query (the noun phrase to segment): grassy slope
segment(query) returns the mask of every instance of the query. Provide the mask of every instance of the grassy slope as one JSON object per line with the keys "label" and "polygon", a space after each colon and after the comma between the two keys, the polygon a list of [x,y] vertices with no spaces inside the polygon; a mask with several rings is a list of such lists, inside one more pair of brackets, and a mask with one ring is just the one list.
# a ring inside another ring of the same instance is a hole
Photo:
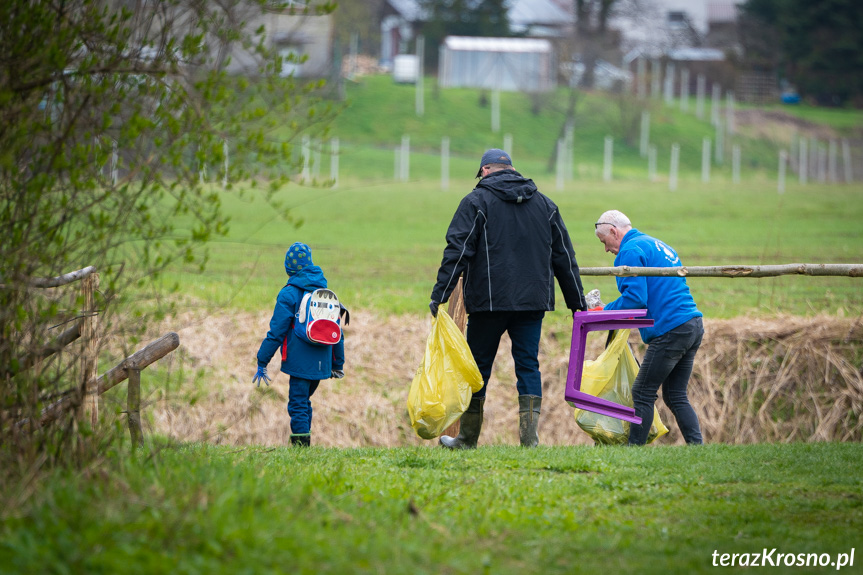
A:
{"label": "grassy slope", "polygon": [[[56,478],[52,490],[35,492],[32,507],[0,521],[0,573],[606,573],[610,572],[660,574],[712,571],[713,553],[757,553],[775,548],[780,553],[846,553],[858,548],[853,572],[859,571],[863,508],[860,465],[863,449],[859,444],[797,444],[648,449],[574,447],[527,449],[498,446],[460,454],[432,448],[270,450],[191,446],[166,451],[145,464],[127,463],[110,479],[77,475]],[[829,568],[793,568],[794,573],[825,572]]]}

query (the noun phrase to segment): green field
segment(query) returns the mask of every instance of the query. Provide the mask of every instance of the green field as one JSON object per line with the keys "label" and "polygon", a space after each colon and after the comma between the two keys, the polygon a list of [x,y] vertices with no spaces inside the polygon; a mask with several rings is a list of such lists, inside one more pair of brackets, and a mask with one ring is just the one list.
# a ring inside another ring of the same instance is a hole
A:
{"label": "green field", "polygon": [[[614,181],[602,182],[602,139],[606,133],[620,132],[621,102],[594,94],[580,94],[576,114],[574,176],[558,191],[555,174],[547,165],[564,118],[566,92],[545,96],[536,115],[526,94],[501,94],[502,122],[501,133],[491,133],[488,105],[482,106],[478,89],[436,90],[428,84],[424,117],[416,117],[412,86],[397,85],[382,75],[348,86],[346,107],[330,131],[341,139],[338,187],[290,185],[277,195],[301,226],[283,220],[262,203],[223,193],[224,208],[232,218],[230,235],[210,245],[212,259],[206,271],[174,269],[166,278],[190,304],[254,311],[269,308],[285,278],[281,264],[286,247],[297,240],[308,243],[333,286],[350,307],[398,314],[424,312],[442,253],[446,228],[459,201],[473,186],[479,156],[487,147],[502,146],[502,132],[512,133],[514,164],[559,205],[582,267],[612,266],[613,259],[594,237],[592,224],[605,209],[621,209],[645,233],[656,235],[676,248],[686,265],[817,263],[863,263],[863,184],[799,184],[789,172],[784,193],[778,193],[775,170],[777,149],[788,142],[737,137],[746,155],[740,183],[733,184],[729,164],[714,166],[710,183],[701,183],[700,141],[712,129],[708,122],[652,102],[654,124],[651,137],[659,149],[658,182],[648,182],[646,163],[638,154],[638,144],[616,143]],[[779,314],[859,314],[863,309],[863,290],[858,279],[787,276],[761,279],[689,279],[699,307],[710,317]],[[394,148],[404,134],[411,136],[410,181],[394,182]],[[680,181],[677,191],[667,189],[667,150],[674,141],[682,144]],[[450,189],[441,191],[439,145],[444,134],[451,138]],[[832,123],[863,128],[860,114],[853,111],[828,111]],[[599,287],[608,300],[617,294],[613,278],[585,278],[585,287]],[[319,156],[318,179],[329,178],[329,157],[325,152]],[[798,112],[819,118],[815,110]]]}
{"label": "green field", "polygon": [[[810,567],[768,567],[768,571],[782,573],[828,573],[844,562],[843,572],[860,573],[863,550],[863,487],[860,464],[863,448],[858,444],[796,444],[647,449],[573,447],[553,448],[486,447],[470,452],[451,452],[435,448],[351,449],[234,448],[191,445],[166,450],[145,461],[112,462],[111,478],[86,473],[63,473],[50,478],[50,488],[31,486],[29,506],[16,512],[0,511],[0,573],[255,573],[377,573],[462,574],[641,573],[658,575],[715,572],[724,554],[765,555],[775,564],[778,554],[803,554]],[[827,564],[813,568],[813,557]]]}
{"label": "green field", "polygon": [[[335,190],[291,188],[281,196],[303,223],[298,229],[256,204],[224,198],[232,219],[230,236],[211,245],[212,260],[203,274],[191,269],[168,275],[186,297],[220,307],[253,311],[269,308],[285,279],[282,260],[287,246],[296,241],[308,242],[335,290],[349,307],[393,313],[424,313],[442,253],[446,228],[461,197],[471,188],[471,179],[453,180],[451,190],[443,193],[436,182],[362,184],[346,182]],[[782,196],[767,182],[753,181],[734,186],[686,180],[672,193],[660,184],[583,182],[557,193],[552,180],[537,178],[537,182],[559,206],[573,240],[579,264],[584,267],[612,266],[613,260],[594,236],[592,224],[605,209],[615,208],[626,212],[640,230],[659,237],[676,248],[686,265],[817,263],[863,263],[863,189],[857,186],[790,186]],[[840,313],[857,315],[863,311],[863,291],[860,278],[787,276],[761,279],[689,278],[697,303],[708,317],[734,317],[740,315]],[[608,299],[616,296],[613,278],[584,277],[585,287],[599,287]]]}

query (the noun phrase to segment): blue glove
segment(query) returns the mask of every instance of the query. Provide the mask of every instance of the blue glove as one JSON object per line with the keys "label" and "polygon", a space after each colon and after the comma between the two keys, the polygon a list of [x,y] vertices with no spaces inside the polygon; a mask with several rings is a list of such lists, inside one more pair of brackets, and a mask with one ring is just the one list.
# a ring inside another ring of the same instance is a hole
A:
{"label": "blue glove", "polygon": [[433,317],[436,317],[438,312],[439,302],[433,301],[431,301],[429,305],[430,310]]}
{"label": "blue glove", "polygon": [[253,383],[257,383],[257,387],[259,387],[262,380],[268,387],[271,380],[267,373],[267,368],[265,367],[258,366],[257,370],[253,378]]}
{"label": "blue glove", "polygon": [[334,369],[331,372],[331,378],[338,379],[339,379],[343,378],[345,374],[344,370],[340,370]]}

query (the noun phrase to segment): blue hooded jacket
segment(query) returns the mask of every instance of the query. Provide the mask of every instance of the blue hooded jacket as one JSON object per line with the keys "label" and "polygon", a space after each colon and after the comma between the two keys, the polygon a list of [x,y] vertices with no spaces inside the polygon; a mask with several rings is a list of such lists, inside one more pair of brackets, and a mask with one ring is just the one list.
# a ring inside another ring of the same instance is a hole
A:
{"label": "blue hooded jacket", "polygon": [[279,292],[268,332],[257,353],[258,366],[266,367],[277,350],[282,347],[281,373],[312,380],[330,379],[332,370],[342,370],[344,366],[344,337],[334,346],[312,344],[301,339],[293,332],[294,317],[305,293],[321,288],[327,288],[327,281],[320,267],[313,265],[308,265],[289,276],[288,282]]}
{"label": "blue hooded jacket", "polygon": [[[704,315],[697,308],[684,277],[640,277],[618,277],[616,281],[621,297],[604,306],[604,310],[637,309],[647,309],[646,317],[655,321],[653,328],[639,328],[642,340],[646,343],[694,318]],[[668,245],[633,228],[624,237],[614,262],[614,266],[651,267],[677,267],[683,265],[677,253]]]}

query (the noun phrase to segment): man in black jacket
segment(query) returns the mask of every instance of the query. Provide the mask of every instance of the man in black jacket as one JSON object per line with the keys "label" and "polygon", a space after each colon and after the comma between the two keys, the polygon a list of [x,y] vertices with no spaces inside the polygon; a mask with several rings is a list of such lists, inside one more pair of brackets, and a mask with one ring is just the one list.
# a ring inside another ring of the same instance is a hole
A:
{"label": "man in black jacket", "polygon": [[514,171],[510,156],[501,149],[490,149],[483,155],[477,177],[481,179],[473,191],[461,200],[446,234],[447,243],[431,296],[430,310],[435,316],[440,303],[447,302],[460,276],[464,273],[464,301],[468,315],[467,340],[484,382],[482,389],[474,394],[460,421],[460,431],[457,437],[441,436],[440,444],[449,448],[475,448],[481,430],[486,389],[502,333],[507,332],[511,338],[519,398],[519,433],[521,445],[530,447],[538,445],[538,428],[542,391],[538,354],[542,322],[545,312],[554,310],[554,277],[558,280],[568,308],[572,311],[587,309],[572,242],[556,205],[539,191],[533,181]]}

